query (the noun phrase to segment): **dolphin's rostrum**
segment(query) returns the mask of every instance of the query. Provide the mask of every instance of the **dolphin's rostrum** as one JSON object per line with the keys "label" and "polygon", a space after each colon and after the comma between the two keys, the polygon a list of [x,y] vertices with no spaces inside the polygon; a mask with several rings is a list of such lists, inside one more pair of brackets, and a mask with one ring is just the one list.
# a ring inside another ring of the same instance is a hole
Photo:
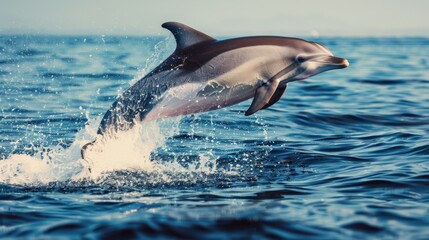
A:
{"label": "dolphin's rostrum", "polygon": [[[175,50],[166,60],[128,89],[114,102],[103,118],[98,130],[98,134],[102,135],[109,133],[128,130],[134,126],[136,122],[189,114],[213,110],[236,104],[253,97],[251,105],[244,115],[250,115],[261,109],[265,109],[277,102],[285,91],[288,83],[294,81],[304,79],[325,71],[347,67],[350,63],[345,59],[336,57],[325,47],[317,43],[295,38],[267,36],[247,37],[223,40],[218,40],[178,22],[168,22],[161,25],[173,33],[177,46]],[[88,145],[82,147],[82,157],[84,152]]]}

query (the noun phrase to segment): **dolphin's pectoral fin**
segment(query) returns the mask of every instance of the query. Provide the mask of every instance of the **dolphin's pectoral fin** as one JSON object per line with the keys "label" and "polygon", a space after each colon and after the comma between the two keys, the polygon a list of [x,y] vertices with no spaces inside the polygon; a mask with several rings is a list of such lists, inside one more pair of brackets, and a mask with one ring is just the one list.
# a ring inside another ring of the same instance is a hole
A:
{"label": "dolphin's pectoral fin", "polygon": [[287,83],[285,86],[278,87],[273,95],[269,101],[262,109],[265,109],[271,106],[280,100],[281,97],[284,93],[287,87]]}
{"label": "dolphin's pectoral fin", "polygon": [[251,105],[247,111],[245,112],[245,116],[247,116],[253,114],[264,107],[266,105],[267,105],[275,92],[278,86],[280,81],[277,79],[273,81],[271,81],[261,86],[256,90],[254,99],[253,100]]}
{"label": "dolphin's pectoral fin", "polygon": [[196,44],[209,41],[214,41],[215,39],[209,36],[190,27],[180,23],[174,22],[167,22],[163,24],[162,23],[162,27],[167,29],[171,31],[174,36],[175,37],[177,46],[176,51],[179,50],[183,49]]}

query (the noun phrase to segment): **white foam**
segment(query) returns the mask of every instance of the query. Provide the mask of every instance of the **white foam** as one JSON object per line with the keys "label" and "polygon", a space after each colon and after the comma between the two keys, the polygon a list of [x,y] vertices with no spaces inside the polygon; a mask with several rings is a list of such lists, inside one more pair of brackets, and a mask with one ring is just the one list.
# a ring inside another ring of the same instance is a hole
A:
{"label": "white foam", "polygon": [[216,172],[216,156],[211,152],[201,154],[197,162],[190,163],[185,168],[180,162],[182,161],[179,155],[174,161],[165,161],[161,159],[151,158],[151,154],[161,148],[165,147],[166,140],[179,131],[180,117],[167,119],[139,124],[129,131],[118,133],[111,137],[98,138],[95,144],[88,148],[85,154],[85,160],[81,159],[80,151],[82,146],[96,138],[96,127],[99,121],[93,121],[77,134],[74,142],[67,148],[55,146],[49,148],[41,147],[34,155],[15,154],[0,162],[0,183],[24,185],[29,184],[46,184],[50,182],[72,180],[76,181],[84,179],[97,180],[110,173],[123,170],[159,174],[160,181],[169,182],[174,181],[174,176],[172,179],[171,173],[189,173],[187,172],[210,174]]}
{"label": "white foam", "polygon": [[134,170],[150,172],[157,170],[155,164],[150,158],[151,153],[160,147],[164,147],[166,139],[174,135],[180,119],[167,119],[169,120],[153,121],[142,124],[138,124],[129,131],[116,133],[114,136],[109,136],[98,138],[94,145],[90,146],[85,153],[85,161],[83,161],[84,169],[80,177],[89,177],[93,179],[100,177],[103,173],[121,170]]}

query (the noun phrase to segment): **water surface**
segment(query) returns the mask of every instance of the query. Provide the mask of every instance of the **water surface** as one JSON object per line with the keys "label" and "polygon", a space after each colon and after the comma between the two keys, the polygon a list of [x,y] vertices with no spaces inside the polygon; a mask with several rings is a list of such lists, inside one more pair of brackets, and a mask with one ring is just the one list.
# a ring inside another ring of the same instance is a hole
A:
{"label": "water surface", "polygon": [[[107,143],[88,163],[80,159],[80,147],[94,137],[100,117],[120,93],[170,54],[174,47],[173,39],[160,37],[60,36],[0,36],[0,216],[0,238],[133,238],[166,237],[215,239],[224,238],[290,238],[335,239],[352,238],[423,239],[429,236],[429,114],[429,38],[325,38],[313,39],[329,47],[335,55],[348,58],[351,66],[346,69],[324,73],[301,82],[291,83],[282,99],[270,108],[249,117],[243,116],[251,101],[221,110],[143,125],[129,134]],[[94,170],[90,173],[86,170],[89,165]]]}

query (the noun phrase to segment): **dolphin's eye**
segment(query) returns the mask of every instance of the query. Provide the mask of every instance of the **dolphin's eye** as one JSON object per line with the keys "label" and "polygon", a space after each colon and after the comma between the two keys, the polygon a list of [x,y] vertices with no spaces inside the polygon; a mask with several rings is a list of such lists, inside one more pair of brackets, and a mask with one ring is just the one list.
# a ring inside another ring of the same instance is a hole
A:
{"label": "dolphin's eye", "polygon": [[303,63],[306,59],[305,58],[301,56],[297,56],[296,59],[297,62],[299,63]]}

